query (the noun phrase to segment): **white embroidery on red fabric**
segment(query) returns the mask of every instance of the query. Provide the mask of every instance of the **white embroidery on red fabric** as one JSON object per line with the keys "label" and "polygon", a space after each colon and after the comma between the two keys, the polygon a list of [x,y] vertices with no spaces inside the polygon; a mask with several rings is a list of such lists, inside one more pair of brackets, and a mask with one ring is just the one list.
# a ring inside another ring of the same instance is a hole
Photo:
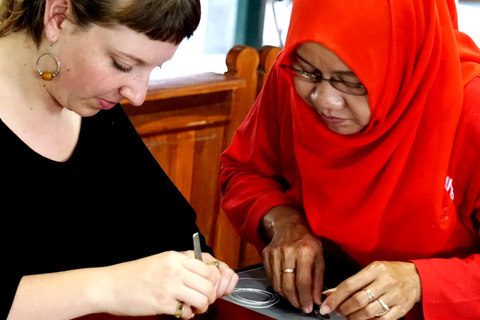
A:
{"label": "white embroidery on red fabric", "polygon": [[445,190],[450,193],[450,197],[453,201],[454,197],[453,180],[453,179],[448,176],[446,178],[445,186]]}

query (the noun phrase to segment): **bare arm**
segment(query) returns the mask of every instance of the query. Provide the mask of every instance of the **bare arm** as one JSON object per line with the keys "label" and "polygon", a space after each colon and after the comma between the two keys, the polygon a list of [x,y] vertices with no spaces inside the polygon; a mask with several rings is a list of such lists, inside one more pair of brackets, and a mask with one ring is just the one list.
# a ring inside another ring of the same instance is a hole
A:
{"label": "bare arm", "polygon": [[[218,269],[193,258],[192,253],[184,254],[176,252],[166,252],[149,257],[108,267],[83,269],[54,273],[22,277],[7,320],[24,319],[70,319],[92,313],[106,312],[111,314],[137,316],[161,314],[173,314],[178,303],[182,302],[186,308],[181,318],[188,319],[196,313],[202,313],[221,295],[230,293],[236,283],[233,272],[224,264]],[[222,279],[226,275],[232,279]]]}

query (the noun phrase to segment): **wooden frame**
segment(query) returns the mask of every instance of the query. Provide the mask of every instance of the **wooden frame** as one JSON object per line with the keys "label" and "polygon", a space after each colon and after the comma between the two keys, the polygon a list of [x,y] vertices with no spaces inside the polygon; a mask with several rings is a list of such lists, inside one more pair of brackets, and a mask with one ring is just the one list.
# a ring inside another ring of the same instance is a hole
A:
{"label": "wooden frame", "polygon": [[[260,262],[260,257],[252,246],[242,241],[233,229],[220,207],[221,195],[218,185],[221,152],[229,145],[234,133],[249,111],[258,93],[258,85],[263,85],[264,79],[279,49],[272,47],[265,48],[260,54],[255,49],[245,46],[237,46],[232,48],[227,56],[227,64],[228,70],[225,74],[207,73],[173,79],[159,80],[150,83],[146,101],[141,107],[134,107],[126,101],[122,103],[133,124],[149,149],[170,178],[197,212],[197,223],[208,243],[213,249],[217,258],[235,268]],[[269,65],[264,65],[267,60]]]}

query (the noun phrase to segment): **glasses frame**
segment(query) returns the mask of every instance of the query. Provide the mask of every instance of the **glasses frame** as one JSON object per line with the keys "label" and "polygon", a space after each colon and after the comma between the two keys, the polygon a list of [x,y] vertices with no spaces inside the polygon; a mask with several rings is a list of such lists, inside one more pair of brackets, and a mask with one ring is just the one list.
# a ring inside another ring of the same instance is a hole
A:
{"label": "glasses frame", "polygon": [[[324,78],[321,72],[316,73],[316,74],[304,71],[285,64],[279,66],[289,71],[293,76],[297,77],[301,80],[316,84],[322,81],[328,81],[332,87],[341,92],[344,93],[357,96],[362,96],[367,94],[367,89],[361,83],[360,85],[363,90],[361,93],[358,93],[350,91],[343,90],[337,87],[337,84],[343,84],[347,87],[352,86],[357,86],[360,84],[334,79],[333,77],[329,79]],[[361,89],[360,88],[355,89]]]}

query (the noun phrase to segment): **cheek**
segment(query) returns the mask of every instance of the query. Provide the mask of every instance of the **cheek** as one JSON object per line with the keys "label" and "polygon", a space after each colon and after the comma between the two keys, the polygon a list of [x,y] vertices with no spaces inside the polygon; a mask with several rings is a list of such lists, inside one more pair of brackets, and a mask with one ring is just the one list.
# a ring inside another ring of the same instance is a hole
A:
{"label": "cheek", "polygon": [[370,122],[371,118],[371,112],[370,107],[367,98],[366,102],[363,98],[362,100],[353,101],[349,102],[350,110],[356,121],[358,123],[363,126],[365,126]]}
{"label": "cheek", "polygon": [[62,71],[62,81],[66,87],[72,90],[77,90],[79,95],[82,95],[82,92],[87,94],[91,92],[99,92],[104,90],[111,85],[108,80],[109,76],[108,71],[99,63],[93,60],[85,60],[82,59],[66,64]]}
{"label": "cheek", "polygon": [[311,89],[303,83],[294,80],[294,84],[296,91],[301,98],[310,106],[313,107],[312,102],[311,96],[312,92]]}

